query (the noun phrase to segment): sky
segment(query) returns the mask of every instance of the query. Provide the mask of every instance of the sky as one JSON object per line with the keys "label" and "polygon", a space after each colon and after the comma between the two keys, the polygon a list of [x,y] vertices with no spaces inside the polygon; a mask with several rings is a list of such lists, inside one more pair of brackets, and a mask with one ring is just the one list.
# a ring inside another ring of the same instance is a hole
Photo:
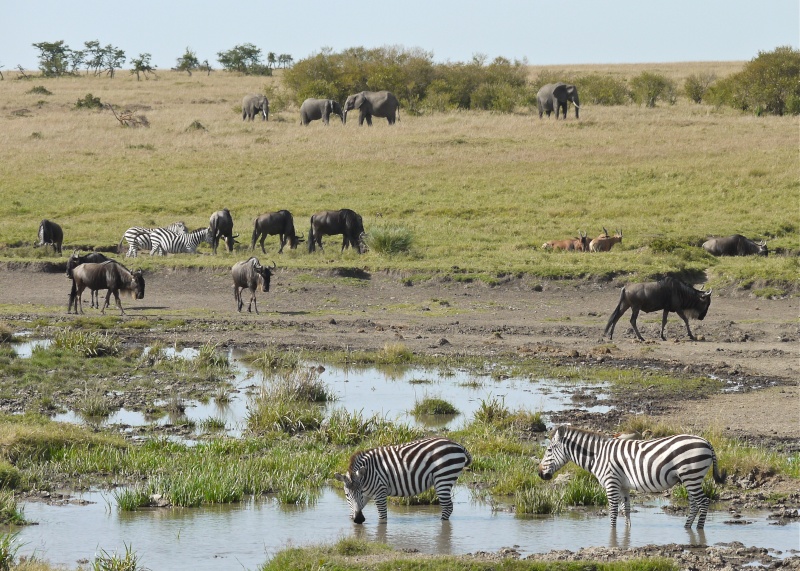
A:
{"label": "sky", "polygon": [[84,42],[93,40],[124,50],[128,59],[150,52],[151,64],[161,69],[172,68],[188,46],[201,61],[206,60],[218,68],[217,53],[250,42],[266,53],[290,54],[296,62],[328,48],[336,52],[352,47],[373,48],[392,45],[429,51],[437,63],[470,61],[476,54],[526,61],[532,65],[550,65],[700,61],[746,61],[784,44],[800,49],[800,0],[572,0],[559,2],[536,0],[403,0],[399,2],[377,1],[355,4],[313,0],[229,2],[197,0],[0,0],[0,70],[38,69],[38,52],[31,44],[63,40],[73,50],[84,49]]}

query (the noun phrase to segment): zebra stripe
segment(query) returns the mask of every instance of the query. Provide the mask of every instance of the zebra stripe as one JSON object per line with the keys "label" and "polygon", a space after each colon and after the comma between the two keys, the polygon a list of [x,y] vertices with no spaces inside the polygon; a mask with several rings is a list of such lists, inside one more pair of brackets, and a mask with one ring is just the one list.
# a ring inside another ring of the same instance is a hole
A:
{"label": "zebra stripe", "polygon": [[[138,257],[138,250],[143,250],[150,251],[152,247],[149,233],[157,229],[149,228],[135,226],[128,229],[124,234],[120,244],[124,241],[128,243],[129,247],[125,257]],[[171,224],[164,229],[179,233],[186,233],[188,230],[183,222],[179,221]]]}
{"label": "zebra stripe", "polygon": [[699,511],[697,529],[703,529],[706,517],[709,501],[702,488],[703,479],[713,465],[713,479],[719,483],[725,481],[725,472],[719,473],[715,453],[710,443],[701,437],[684,434],[649,440],[623,440],[584,430],[562,426],[552,432],[551,441],[539,466],[539,474],[542,479],[550,480],[555,472],[571,460],[594,475],[605,489],[608,498],[611,527],[616,526],[620,497],[623,501],[622,510],[626,525],[630,526],[630,489],[651,493],[666,490],[681,482],[689,495],[690,508],[685,527],[690,528]]}
{"label": "zebra stripe", "polygon": [[150,254],[153,255],[157,254],[162,255],[180,253],[195,253],[197,248],[202,240],[210,243],[211,235],[208,228],[203,228],[187,233],[179,233],[164,229],[159,228],[154,230],[149,233],[151,244]]}
{"label": "zebra stripe", "polygon": [[351,517],[358,525],[365,521],[362,510],[370,498],[374,499],[381,521],[387,520],[387,496],[407,497],[419,494],[433,487],[437,494],[442,510],[441,520],[448,520],[453,511],[452,489],[459,475],[472,461],[470,454],[462,445],[444,438],[427,438],[400,445],[379,447],[355,453],[351,458],[347,474],[335,474],[336,479],[344,483],[345,494],[351,511]]}

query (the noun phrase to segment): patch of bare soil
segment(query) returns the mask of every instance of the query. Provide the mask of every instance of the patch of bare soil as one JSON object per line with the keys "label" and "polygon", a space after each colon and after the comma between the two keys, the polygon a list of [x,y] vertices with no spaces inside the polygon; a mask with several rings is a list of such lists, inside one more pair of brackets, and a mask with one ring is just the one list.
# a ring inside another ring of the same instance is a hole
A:
{"label": "patch of bare soil", "polygon": [[[668,422],[699,429],[713,427],[747,439],[797,448],[800,441],[798,297],[764,300],[741,291],[715,292],[706,320],[689,322],[699,341],[689,341],[682,321],[672,313],[667,326],[667,342],[659,339],[660,313],[640,314],[639,325],[646,342],[637,341],[628,321],[630,312],[619,321],[613,342],[602,337],[606,322],[618,300],[620,283],[553,281],[510,277],[497,286],[436,278],[413,283],[403,275],[348,269],[321,271],[291,271],[278,269],[268,293],[258,292],[260,314],[236,312],[229,272],[222,270],[166,270],[148,273],[145,300],[122,299],[129,319],[182,320],[186,324],[166,330],[124,330],[128,341],[148,343],[158,339],[190,345],[211,341],[229,346],[256,348],[272,342],[287,347],[342,350],[346,348],[379,350],[387,345],[401,343],[416,353],[478,355],[488,359],[500,355],[517,355],[588,367],[599,364],[636,368],[653,367],[680,373],[712,375],[725,381],[732,392],[698,400],[696,394],[653,404],[649,413],[661,416]],[[26,320],[42,315],[67,325],[75,317],[65,314],[70,283],[57,263],[44,266],[6,264],[0,274],[0,304],[14,304],[11,321]],[[98,315],[86,305],[87,315]],[[114,306],[106,311],[118,315]]]}

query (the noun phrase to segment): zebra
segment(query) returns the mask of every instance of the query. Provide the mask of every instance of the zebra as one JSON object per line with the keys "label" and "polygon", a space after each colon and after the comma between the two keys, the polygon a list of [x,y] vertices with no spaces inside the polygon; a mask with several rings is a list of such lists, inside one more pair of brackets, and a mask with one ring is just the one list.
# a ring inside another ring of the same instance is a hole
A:
{"label": "zebra", "polygon": [[211,234],[208,228],[201,228],[188,233],[179,233],[164,229],[159,228],[149,232],[151,244],[151,248],[150,252],[151,256],[157,254],[162,255],[178,253],[195,253],[197,248],[202,240],[211,244]]}
{"label": "zebra", "polygon": [[[126,230],[118,246],[118,253],[124,242],[128,242],[129,247],[125,257],[138,257],[138,250],[145,250],[150,251],[152,247],[150,239],[150,233],[156,229],[138,226],[134,226]],[[184,233],[189,231],[183,222],[179,221],[169,225],[165,229],[175,232]]]}
{"label": "zebra", "polygon": [[365,520],[362,510],[370,498],[374,498],[378,510],[380,523],[385,523],[387,519],[387,496],[407,497],[419,494],[434,487],[442,507],[441,520],[448,520],[453,511],[452,488],[463,469],[471,464],[472,459],[469,453],[462,445],[447,439],[433,437],[393,446],[384,446],[357,452],[351,457],[347,474],[334,474],[337,480],[343,482],[345,494],[351,511],[351,519],[357,524],[362,524]]}
{"label": "zebra", "polygon": [[685,485],[691,506],[684,526],[689,529],[698,513],[697,530],[704,527],[709,501],[702,488],[703,479],[712,465],[714,481],[721,484],[726,478],[726,471],[718,472],[716,455],[710,443],[701,437],[683,434],[648,440],[622,440],[582,429],[560,426],[551,433],[549,445],[538,469],[539,476],[545,480],[551,479],[554,473],[571,460],[594,475],[605,489],[608,500],[611,528],[616,527],[620,496],[623,500],[622,513],[626,520],[626,526],[630,526],[630,489],[652,493],[666,490],[678,483]]}

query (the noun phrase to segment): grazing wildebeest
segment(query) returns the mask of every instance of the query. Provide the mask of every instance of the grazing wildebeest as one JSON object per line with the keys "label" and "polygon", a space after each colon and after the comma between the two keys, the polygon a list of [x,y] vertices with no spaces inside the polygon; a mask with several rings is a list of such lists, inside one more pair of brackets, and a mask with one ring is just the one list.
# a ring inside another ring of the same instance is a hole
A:
{"label": "grazing wildebeest", "polygon": [[243,305],[241,293],[244,288],[248,288],[251,293],[250,303],[248,305],[248,312],[251,312],[251,305],[254,305],[256,314],[259,313],[257,307],[256,293],[259,283],[263,292],[268,292],[270,287],[271,271],[276,268],[274,261],[272,268],[260,264],[259,260],[255,257],[252,257],[247,260],[238,262],[231,268],[232,276],[234,284],[234,297],[237,303],[237,311],[241,312]]}
{"label": "grazing wildebeest", "polygon": [[543,249],[547,249],[573,251],[581,251],[585,252],[589,251],[589,240],[586,233],[579,230],[579,237],[562,240],[554,240],[546,242],[542,246]]}
{"label": "grazing wildebeest", "polygon": [[228,252],[233,252],[235,240],[238,235],[233,235],[233,220],[229,210],[225,207],[223,210],[213,213],[210,218],[209,227],[209,231],[213,253],[216,255],[220,237],[224,238],[225,244]]}
{"label": "grazing wildebeest", "polygon": [[610,251],[614,244],[622,242],[623,235],[621,230],[616,230],[614,236],[609,236],[604,227],[604,234],[599,236],[591,241],[589,245],[589,250],[592,252],[605,252]]}
{"label": "grazing wildebeest", "polygon": [[768,256],[768,251],[765,240],[759,243],[749,239],[739,234],[735,234],[728,237],[711,239],[703,243],[702,247],[709,253],[715,256],[734,256],[757,255]]}
{"label": "grazing wildebeest", "polygon": [[712,290],[707,291],[697,290],[675,278],[667,277],[657,282],[631,284],[624,286],[621,291],[618,305],[609,319],[604,332],[612,339],[615,326],[618,320],[630,306],[632,313],[630,321],[639,340],[644,340],[637,327],[636,320],[640,311],[651,312],[663,310],[661,333],[662,340],[666,340],[664,333],[669,312],[674,312],[683,319],[689,336],[692,340],[696,340],[689,327],[687,315],[702,321],[710,307]]}
{"label": "grazing wildebeest", "polygon": [[342,234],[343,238],[341,251],[350,246],[357,249],[358,253],[363,253],[361,240],[364,233],[363,221],[360,215],[349,209],[322,211],[311,216],[308,243],[309,252],[314,252],[316,244],[323,250],[322,236]]}
{"label": "grazing wildebeest", "polygon": [[264,247],[264,241],[268,235],[279,235],[280,247],[278,253],[282,253],[283,248],[289,242],[290,249],[294,249],[304,240],[303,236],[297,236],[295,230],[292,214],[287,210],[281,210],[276,212],[264,213],[254,220],[254,227],[251,244],[251,250],[254,249],[256,242],[260,238],[259,242],[263,253],[266,253]]}
{"label": "grazing wildebeest", "polygon": [[[70,279],[72,279],[72,273],[75,268],[85,263],[100,263],[111,260],[111,259],[99,252],[92,252],[82,256],[75,250],[68,260],[66,267],[66,276]],[[90,289],[91,300],[90,307],[100,309],[99,304],[99,297],[98,290],[94,289]]]}
{"label": "grazing wildebeest", "polygon": [[82,293],[86,288],[98,290],[103,289],[108,289],[101,313],[109,306],[110,295],[114,295],[117,306],[123,315],[125,314],[120,302],[119,291],[129,292],[136,299],[143,299],[145,290],[145,282],[141,270],[132,272],[114,260],[101,263],[85,263],[73,269],[72,274],[73,280],[68,309],[68,314],[74,305],[76,315],[79,307],[82,314]]}
{"label": "grazing wildebeest", "polygon": [[34,248],[45,245],[51,245],[57,253],[61,256],[62,252],[63,232],[61,227],[56,223],[46,219],[43,219],[40,223],[38,231],[38,241],[34,244]]}

